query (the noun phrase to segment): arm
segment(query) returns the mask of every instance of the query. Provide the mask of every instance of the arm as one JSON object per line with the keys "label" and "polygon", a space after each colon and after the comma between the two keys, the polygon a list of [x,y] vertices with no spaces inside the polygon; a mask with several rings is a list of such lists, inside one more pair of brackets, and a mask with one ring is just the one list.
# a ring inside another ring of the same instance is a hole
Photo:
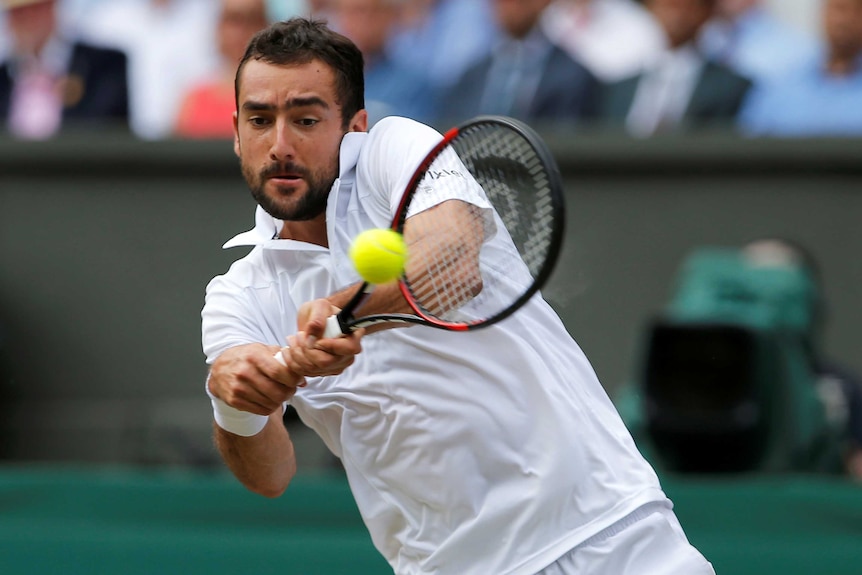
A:
{"label": "arm", "polygon": [[458,308],[480,293],[482,289],[482,279],[480,265],[480,251],[485,239],[484,221],[481,209],[472,204],[457,200],[447,200],[411,217],[405,227],[404,237],[408,247],[409,256],[405,272],[411,289],[423,307],[439,318],[447,312]]}
{"label": "arm", "polygon": [[[250,491],[274,498],[284,491],[297,471],[293,445],[282,421],[283,404],[294,396],[298,388],[305,386],[305,376],[337,375],[353,363],[355,355],[361,351],[360,340],[363,334],[360,330],[350,336],[328,341],[326,346],[312,346],[304,332],[289,337],[289,347],[281,349],[286,365],[282,364],[273,357],[280,348],[256,343],[237,346],[222,353],[213,363],[207,385],[212,398],[216,417],[215,440],[222,458],[234,474]],[[307,321],[316,322],[332,313],[332,307],[323,299],[304,305]]]}
{"label": "arm", "polygon": [[283,409],[280,407],[271,414],[263,430],[254,436],[246,437],[236,435],[223,429],[216,424],[214,428],[215,443],[223,459],[231,471],[246,488],[265,497],[278,497],[283,493],[296,472],[296,463],[293,444],[282,420]]}
{"label": "arm", "polygon": [[[407,282],[419,303],[434,315],[440,316],[463,305],[481,292],[483,283],[480,265],[480,251],[485,239],[485,222],[481,208],[464,201],[446,200],[409,218],[404,228],[404,237],[409,253],[405,271]],[[413,312],[401,292],[400,286],[394,282],[375,287],[361,305],[359,316],[395,313],[409,314]],[[328,301],[338,308],[343,308],[362,285],[357,283],[327,297]],[[402,323],[381,323],[367,328],[369,333],[396,327],[407,327]],[[318,338],[323,332],[324,326],[305,324],[304,330]]]}

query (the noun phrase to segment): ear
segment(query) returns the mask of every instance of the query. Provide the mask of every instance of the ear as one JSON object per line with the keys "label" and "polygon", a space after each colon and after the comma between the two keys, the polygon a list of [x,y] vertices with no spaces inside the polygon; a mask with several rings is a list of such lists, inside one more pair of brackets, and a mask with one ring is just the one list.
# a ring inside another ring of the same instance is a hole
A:
{"label": "ear", "polygon": [[368,112],[364,109],[360,109],[349,122],[348,131],[353,132],[366,132],[368,129]]}
{"label": "ear", "polygon": [[234,149],[235,155],[239,157],[241,150],[239,138],[238,127],[238,113],[234,111],[232,119],[234,135]]}

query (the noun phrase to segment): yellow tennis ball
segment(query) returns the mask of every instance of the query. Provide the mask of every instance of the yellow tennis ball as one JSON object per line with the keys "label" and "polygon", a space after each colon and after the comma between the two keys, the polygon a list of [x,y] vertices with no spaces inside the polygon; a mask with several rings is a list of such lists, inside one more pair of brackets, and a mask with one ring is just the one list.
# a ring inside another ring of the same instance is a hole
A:
{"label": "yellow tennis ball", "polygon": [[407,257],[407,247],[401,234],[391,229],[370,229],[359,234],[354,240],[349,254],[356,270],[363,279],[372,284],[381,284],[395,281],[403,272]]}

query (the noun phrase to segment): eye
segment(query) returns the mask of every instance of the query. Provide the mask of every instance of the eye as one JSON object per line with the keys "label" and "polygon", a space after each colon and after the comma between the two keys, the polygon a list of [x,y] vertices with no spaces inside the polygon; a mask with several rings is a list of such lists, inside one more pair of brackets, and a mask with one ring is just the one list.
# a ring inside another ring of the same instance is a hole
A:
{"label": "eye", "polygon": [[308,118],[302,118],[298,120],[298,123],[302,126],[307,127],[311,127],[320,121],[318,119],[314,118],[306,117]]}
{"label": "eye", "polygon": [[259,116],[251,116],[247,119],[248,123],[254,127],[262,127],[268,125],[271,121],[267,118]]}

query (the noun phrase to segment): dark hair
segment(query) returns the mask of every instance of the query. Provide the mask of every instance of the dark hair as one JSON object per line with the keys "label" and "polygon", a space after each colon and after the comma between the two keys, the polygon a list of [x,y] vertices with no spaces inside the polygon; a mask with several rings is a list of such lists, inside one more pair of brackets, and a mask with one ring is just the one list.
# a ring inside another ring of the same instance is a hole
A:
{"label": "dark hair", "polygon": [[253,59],[276,65],[299,65],[308,63],[316,59],[322,61],[332,68],[335,73],[335,86],[337,102],[342,106],[342,119],[345,126],[356,113],[365,107],[364,96],[364,63],[362,53],[351,40],[327,27],[326,21],[302,18],[293,18],[288,20],[274,23],[253,36],[238,66],[235,79],[235,96],[238,102],[240,83],[240,76],[246,62]]}

